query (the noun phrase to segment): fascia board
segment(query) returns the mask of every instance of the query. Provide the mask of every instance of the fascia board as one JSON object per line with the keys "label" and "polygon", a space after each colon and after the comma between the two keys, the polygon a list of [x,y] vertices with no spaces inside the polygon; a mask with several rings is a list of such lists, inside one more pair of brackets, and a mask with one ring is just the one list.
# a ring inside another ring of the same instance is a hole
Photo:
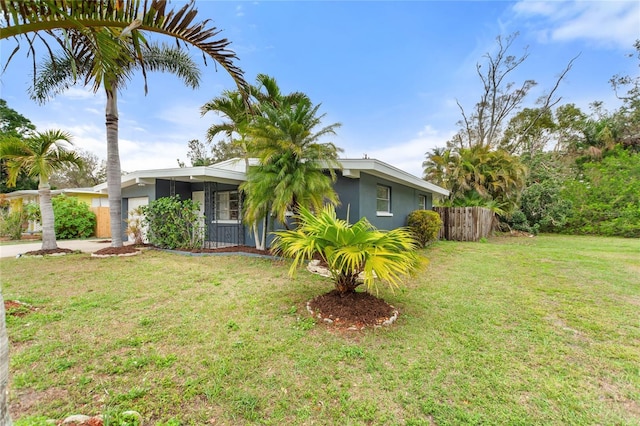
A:
{"label": "fascia board", "polygon": [[348,169],[352,173],[357,170],[386,179],[393,182],[405,185],[428,192],[430,192],[445,196],[449,196],[449,191],[443,188],[415,176],[395,167],[381,161],[373,159],[344,159],[339,161],[344,169]]}

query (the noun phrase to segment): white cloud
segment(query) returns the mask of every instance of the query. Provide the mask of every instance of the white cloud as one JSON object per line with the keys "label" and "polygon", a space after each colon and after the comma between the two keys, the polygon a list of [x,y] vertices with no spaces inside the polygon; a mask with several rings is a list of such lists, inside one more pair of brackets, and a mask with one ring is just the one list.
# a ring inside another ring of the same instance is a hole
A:
{"label": "white cloud", "polygon": [[[514,5],[513,9],[518,17],[531,20],[527,22],[537,32],[541,42],[588,40],[596,45],[607,46],[614,46],[626,49],[631,48],[634,41],[638,38],[640,25],[640,2],[634,1],[566,1],[548,2],[528,1],[524,0]],[[532,20],[539,17],[539,21]]]}
{"label": "white cloud", "polygon": [[[453,135],[453,131],[447,133],[436,130],[428,125],[413,138],[407,141],[400,142],[389,147],[372,149],[365,152],[368,157],[382,161],[414,175],[418,177],[422,177],[423,168],[422,163],[425,158],[425,154],[436,147],[444,147],[446,143]],[[353,153],[348,150],[344,153],[346,158],[361,158],[363,153]]]}

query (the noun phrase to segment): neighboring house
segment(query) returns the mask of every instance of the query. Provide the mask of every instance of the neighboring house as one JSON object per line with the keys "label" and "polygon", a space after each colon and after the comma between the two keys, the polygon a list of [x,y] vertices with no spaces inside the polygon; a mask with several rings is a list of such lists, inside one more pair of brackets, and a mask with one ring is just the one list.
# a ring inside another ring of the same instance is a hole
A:
{"label": "neighboring house", "polygon": [[[107,195],[96,191],[94,188],[74,188],[72,189],[65,189],[51,190],[51,196],[54,197],[63,194],[70,197],[74,197],[88,205],[97,217],[97,223],[96,236],[101,238],[110,237],[109,226],[108,200]],[[21,210],[25,204],[32,203],[39,204],[38,190],[20,190],[4,194],[9,203],[9,211]],[[32,233],[41,231],[41,224],[35,221],[29,221],[26,232]]]}
{"label": "neighboring house", "polygon": [[[122,176],[122,204],[123,218],[128,218],[132,210],[141,205],[146,205],[158,198],[177,195],[184,199],[191,199],[200,202],[202,214],[205,218],[205,239],[208,247],[214,247],[239,244],[254,245],[253,235],[248,228],[242,224],[242,195],[237,189],[246,179],[244,160],[234,159],[208,166],[137,171]],[[339,217],[354,222],[365,216],[376,228],[387,230],[405,226],[408,213],[418,209],[431,209],[435,198],[448,196],[449,191],[378,160],[367,159],[341,159],[342,170],[337,171],[338,179],[334,186],[341,203],[336,210]],[[93,187],[94,191],[106,192],[108,186],[104,183]],[[123,220],[123,236],[126,225]]]}

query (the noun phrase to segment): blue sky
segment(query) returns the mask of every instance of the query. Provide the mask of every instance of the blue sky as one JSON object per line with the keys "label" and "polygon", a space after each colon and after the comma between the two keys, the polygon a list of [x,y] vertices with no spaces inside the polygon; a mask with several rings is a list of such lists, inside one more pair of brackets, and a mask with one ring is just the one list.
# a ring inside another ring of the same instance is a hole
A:
{"label": "blue sky", "polygon": [[[325,124],[340,122],[342,126],[331,140],[344,150],[344,158],[375,157],[420,177],[425,153],[445,143],[457,129],[456,123],[461,117],[456,100],[470,111],[482,90],[474,67],[495,45],[495,36],[521,33],[510,52],[519,56],[527,45],[530,56],[513,77],[516,82],[532,78],[539,83],[524,106],[532,106],[536,98],[551,87],[570,59],[581,54],[558,90],[562,103],[574,103],[586,111],[589,103],[598,100],[611,110],[619,105],[607,81],[615,74],[639,75],[637,59],[629,58],[635,40],[640,38],[640,1],[548,1],[544,2],[468,1],[417,1],[219,2],[196,0],[200,19],[209,18],[230,42],[248,81],[253,83],[258,72],[274,76],[284,92],[300,91],[308,94],[314,103],[322,103],[320,111],[326,113]],[[186,161],[187,141],[194,139],[204,140],[207,127],[221,119],[211,113],[201,118],[198,108],[224,90],[235,88],[230,77],[210,61],[205,68],[200,55],[193,47],[190,51],[203,70],[202,87],[192,91],[170,74],[149,74],[149,93],[145,97],[141,78],[133,79],[119,96],[121,169],[131,172],[142,169],[177,167],[177,157]],[[78,86],[40,107],[28,98],[27,89],[31,83],[31,61],[25,48],[14,57],[0,80],[0,96],[14,109],[33,121],[39,131],[53,128],[71,131],[76,146],[106,158],[106,141],[104,125],[105,96]],[[3,65],[15,42],[10,40],[0,43]],[[183,3],[175,0],[170,4],[177,8]]]}

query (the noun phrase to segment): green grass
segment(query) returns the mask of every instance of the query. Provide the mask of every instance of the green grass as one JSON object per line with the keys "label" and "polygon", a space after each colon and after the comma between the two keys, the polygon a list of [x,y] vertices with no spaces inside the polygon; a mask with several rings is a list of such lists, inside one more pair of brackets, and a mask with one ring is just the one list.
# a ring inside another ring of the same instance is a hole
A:
{"label": "green grass", "polygon": [[92,414],[137,410],[149,424],[182,425],[288,424],[401,425],[494,424],[505,425],[640,425],[640,240],[546,235],[533,238],[493,238],[484,243],[439,242],[423,252],[431,260],[427,269],[394,293],[380,285],[380,295],[401,311],[394,326],[357,332],[339,332],[308,317],[305,301],[332,288],[327,280],[301,271],[293,280],[287,276],[287,265],[277,261],[236,256],[189,257],[153,251],[131,258],[95,259],[83,254],[52,258],[0,260],[3,296],[32,304],[39,310],[23,317],[7,317],[11,349],[11,398],[18,425],[41,424],[43,417],[59,419],[74,413]]}

